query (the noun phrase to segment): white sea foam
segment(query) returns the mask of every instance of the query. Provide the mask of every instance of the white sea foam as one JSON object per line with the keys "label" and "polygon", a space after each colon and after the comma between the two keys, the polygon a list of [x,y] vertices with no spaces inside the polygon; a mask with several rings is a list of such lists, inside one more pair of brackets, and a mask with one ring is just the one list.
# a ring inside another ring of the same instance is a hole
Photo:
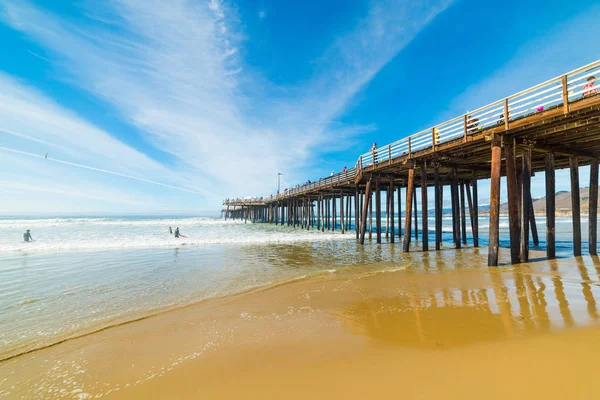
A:
{"label": "white sea foam", "polygon": [[[350,237],[339,233],[310,231],[266,224],[254,224],[248,222],[199,217],[195,218],[160,219],[156,218],[141,219],[127,218],[86,218],[22,219],[0,220],[0,251],[56,251],[146,248],[165,247],[169,248],[217,244],[229,244],[286,243],[300,241],[331,240],[340,240]],[[35,241],[28,243],[24,242],[22,234],[29,228]],[[170,226],[174,231],[178,226],[182,235],[187,236],[178,239],[168,232]]]}

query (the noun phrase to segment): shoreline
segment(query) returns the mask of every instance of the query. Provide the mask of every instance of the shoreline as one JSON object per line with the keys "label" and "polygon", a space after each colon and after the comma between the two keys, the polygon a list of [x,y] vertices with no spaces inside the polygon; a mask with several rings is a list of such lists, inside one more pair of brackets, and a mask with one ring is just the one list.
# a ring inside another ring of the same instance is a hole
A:
{"label": "shoreline", "polygon": [[[600,268],[593,259],[585,257],[545,261],[541,252],[532,252],[533,263],[491,269],[482,265],[487,255],[486,250],[469,248],[458,251],[450,249],[434,253],[411,253],[405,266],[394,271],[389,263],[373,263],[371,268],[317,274],[204,301],[104,330],[0,363],[0,375],[8,378],[0,382],[0,396],[48,397],[81,398],[109,395],[113,398],[278,398],[335,397],[362,398],[369,393],[384,397],[401,393],[412,398],[465,394],[454,381],[484,389],[476,380],[489,383],[492,378],[500,382],[512,376],[530,376],[531,370],[525,365],[505,363],[505,371],[495,365],[493,377],[485,377],[477,366],[491,355],[516,359],[544,359],[545,365],[553,365],[555,378],[575,373],[594,373],[594,367],[583,371],[576,365],[559,365],[564,352],[574,346],[582,365],[594,362],[593,356],[600,328],[590,308]],[[408,381],[399,388],[393,376],[402,376]],[[438,383],[435,387],[423,386],[428,378]],[[468,370],[474,376],[468,380],[463,372]],[[546,395],[557,398],[549,387]],[[458,361],[464,370],[452,368]]]}

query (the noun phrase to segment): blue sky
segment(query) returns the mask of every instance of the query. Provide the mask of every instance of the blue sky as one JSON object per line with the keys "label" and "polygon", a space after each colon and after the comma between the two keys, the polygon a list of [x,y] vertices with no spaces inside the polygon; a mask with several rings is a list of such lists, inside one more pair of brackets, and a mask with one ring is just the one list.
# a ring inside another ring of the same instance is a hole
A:
{"label": "blue sky", "polygon": [[[267,195],[276,190],[277,172],[284,172],[284,186],[304,182],[353,165],[372,143],[385,144],[598,59],[597,43],[600,9],[593,1],[512,1],[496,2],[433,0],[419,2],[395,0],[302,1],[138,0],[0,0],[0,161],[0,214],[108,212],[112,213],[197,212],[219,209],[222,197]],[[557,173],[557,190],[570,187],[565,172]],[[542,196],[543,180],[538,174],[533,182],[534,196]],[[487,186],[482,183],[480,204],[487,202]],[[586,185],[587,171],[581,170],[582,187]]]}

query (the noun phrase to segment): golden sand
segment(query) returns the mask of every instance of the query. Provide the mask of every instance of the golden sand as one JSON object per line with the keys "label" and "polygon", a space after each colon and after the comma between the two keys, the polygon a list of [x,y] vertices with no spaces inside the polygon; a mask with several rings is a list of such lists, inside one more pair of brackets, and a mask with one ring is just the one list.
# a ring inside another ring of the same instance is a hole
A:
{"label": "golden sand", "polygon": [[598,259],[574,258],[555,261],[535,260],[527,265],[486,268],[486,253],[471,249],[460,251],[415,253],[407,269],[379,272],[379,268],[339,271],[201,303],[147,319],[106,330],[21,357],[0,364],[0,398],[31,398],[216,399],[419,398],[553,399],[598,398],[600,391],[593,384],[600,347],[600,330],[596,300],[600,297]]}

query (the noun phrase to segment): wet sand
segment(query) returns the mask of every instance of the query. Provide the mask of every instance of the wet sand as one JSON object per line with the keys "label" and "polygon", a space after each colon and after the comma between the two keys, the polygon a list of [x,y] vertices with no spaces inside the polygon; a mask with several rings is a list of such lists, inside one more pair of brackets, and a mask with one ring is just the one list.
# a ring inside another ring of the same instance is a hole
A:
{"label": "wet sand", "polygon": [[409,254],[407,266],[395,271],[374,265],[313,276],[223,298],[211,300],[113,328],[0,363],[0,398],[98,398],[132,399],[323,398],[539,398],[597,398],[600,390],[591,384],[596,373],[596,355],[600,353],[600,329],[598,314],[600,260],[587,257],[546,261],[541,254],[534,253],[530,264],[489,269],[486,265],[487,253],[479,249]]}

